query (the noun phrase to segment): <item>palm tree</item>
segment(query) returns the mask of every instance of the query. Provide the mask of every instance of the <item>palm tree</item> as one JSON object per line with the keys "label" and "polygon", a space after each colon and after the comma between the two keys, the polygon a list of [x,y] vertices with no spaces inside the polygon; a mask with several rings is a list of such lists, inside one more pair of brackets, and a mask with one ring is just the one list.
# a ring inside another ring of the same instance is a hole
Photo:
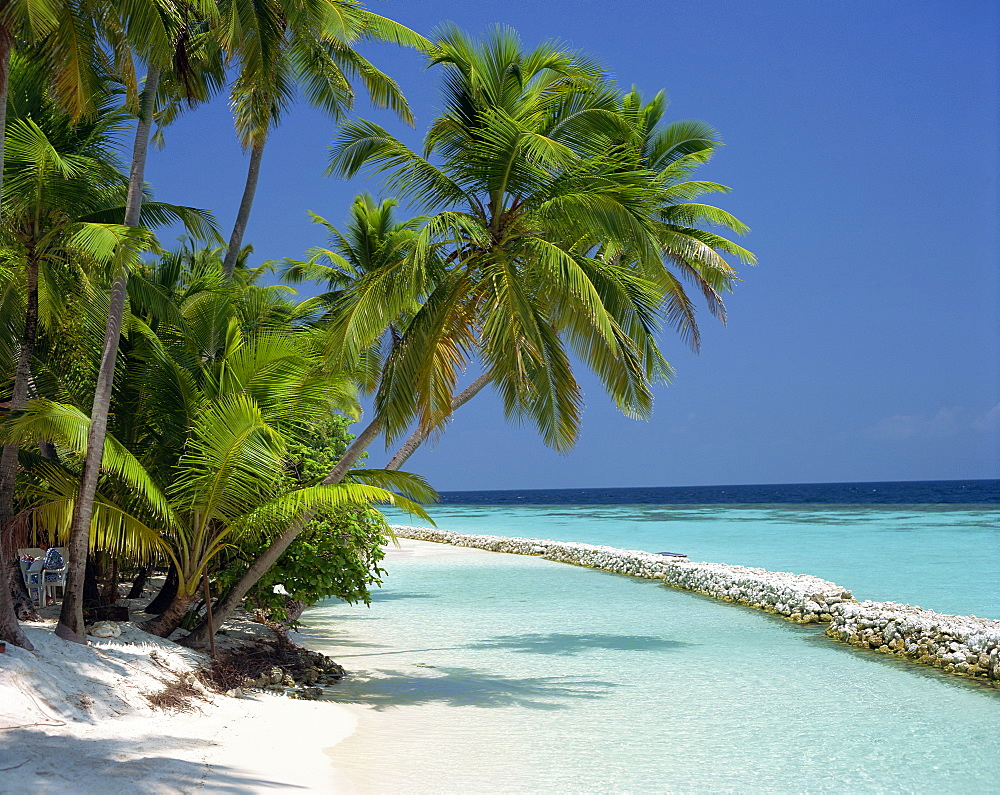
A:
{"label": "palm tree", "polygon": [[[28,397],[39,319],[51,328],[62,321],[63,295],[88,284],[87,266],[108,255],[107,244],[133,244],[147,236],[119,225],[127,185],[113,150],[117,133],[127,120],[127,114],[110,104],[111,94],[106,91],[94,114],[74,124],[72,118],[54,104],[39,75],[40,65],[17,54],[12,62],[13,78],[8,98],[14,119],[9,123],[2,231],[6,260],[25,273],[25,311],[19,351],[16,358],[11,411],[20,411]],[[193,232],[204,233],[212,222],[199,211],[147,202],[143,222],[155,226],[167,220],[183,220]],[[12,512],[18,446],[7,444],[0,459],[0,521],[6,527]],[[39,282],[43,282],[48,311],[39,316]]]}
{"label": "palm tree", "polygon": [[307,14],[297,5],[277,0],[259,3],[232,0],[223,4],[218,36],[226,53],[238,60],[241,68],[230,93],[239,139],[250,158],[245,187],[227,251],[224,268],[227,277],[233,273],[251,211],[267,137],[287,111],[298,86],[308,101],[337,120],[353,106],[354,94],[350,78],[360,79],[374,104],[392,109],[409,124],[413,118],[396,82],[377,69],[352,47],[359,41],[380,40],[426,50],[430,42],[408,28],[364,9],[357,0],[326,0],[313,4]]}
{"label": "palm tree", "polygon": [[[31,47],[33,58],[45,64],[47,80],[57,101],[76,119],[91,109],[91,92],[99,60],[96,44],[97,38],[96,16],[113,17],[117,28],[127,27],[137,29],[142,27],[141,15],[130,13],[122,14],[111,4],[99,2],[83,3],[60,0],[0,0],[0,165],[4,163],[11,60],[16,41],[22,46]],[[17,644],[26,648],[30,646],[17,624],[4,575],[0,572],[0,632]],[[4,497],[0,509],[0,534],[6,534],[11,507],[9,498]],[[0,196],[3,196],[3,171],[0,167]],[[5,481],[12,477],[6,470],[2,474]],[[4,209],[0,198],[0,219]]]}
{"label": "palm tree", "polygon": [[[102,463],[104,474],[96,497],[90,544],[165,555],[178,571],[179,588],[167,611],[147,627],[158,634],[170,634],[185,613],[210,565],[231,542],[272,532],[305,514],[386,501],[423,514],[417,505],[381,487],[388,484],[426,498],[428,490],[417,478],[366,471],[337,486],[305,486],[288,478],[285,442],[308,434],[314,422],[330,415],[331,404],[354,410],[354,391],[346,377],[325,368],[316,333],[298,323],[300,310],[282,300],[280,288],[237,285],[222,278],[218,262],[205,257],[205,270],[183,274],[184,284],[169,285],[164,273],[157,281],[178,299],[174,311],[143,310],[129,322],[130,333],[123,342],[124,363],[116,392],[115,413]],[[60,534],[67,533],[76,497],[75,479],[89,420],[75,407],[42,400],[32,402],[10,425],[11,438],[27,445],[39,437],[55,440],[60,450],[59,462],[35,461],[28,490],[36,519]],[[147,300],[153,293],[151,284],[139,292]]]}
{"label": "palm tree", "polygon": [[[135,261],[136,250],[121,249],[117,275],[111,287],[109,311],[91,413],[87,451],[83,466],[70,537],[65,596],[55,634],[65,639],[86,643],[83,619],[82,594],[88,536],[107,426],[115,364],[127,292],[128,266]],[[147,73],[140,98],[124,216],[125,227],[136,227],[140,224],[143,198],[143,179],[160,75],[165,67],[183,54],[189,28],[201,24],[198,15],[212,16],[216,6],[206,0],[145,0],[126,6],[131,12],[127,20],[142,20],[141,29],[137,23],[133,28],[147,30],[152,34],[145,37],[128,36],[128,25],[118,41],[132,47],[147,63]],[[110,24],[107,30],[118,34],[122,28]]]}
{"label": "palm tree", "polygon": [[[394,357],[376,404],[390,441],[416,419],[430,428],[449,415],[458,371],[474,348],[503,399],[507,415],[531,417],[548,445],[564,451],[574,444],[580,418],[580,393],[570,368],[567,344],[596,372],[619,407],[629,415],[644,416],[652,403],[647,381],[665,377],[669,370],[650,341],[653,329],[647,316],[652,287],[635,280],[634,274],[595,254],[595,247],[629,249],[647,260],[655,255],[653,218],[657,188],[651,174],[624,159],[617,150],[592,152],[586,142],[628,132],[616,111],[616,96],[598,68],[578,55],[564,53],[549,44],[525,54],[513,32],[496,28],[480,46],[451,27],[442,36],[435,62],[445,65],[445,112],[427,132],[424,155],[415,153],[378,126],[364,121],[345,126],[333,146],[331,170],[349,177],[364,168],[387,175],[387,183],[406,199],[439,210],[426,228],[447,238],[452,251],[446,272],[439,275]],[[364,341],[370,332],[358,326],[387,291],[377,275],[355,290],[350,303],[334,325],[334,350],[354,353],[350,336]],[[407,400],[404,384],[418,385],[418,401]],[[448,344],[432,343],[440,329],[450,329]]]}
{"label": "palm tree", "polygon": [[[409,305],[387,300],[373,308],[385,310],[382,324],[385,331],[383,338],[374,340],[367,350],[359,352],[362,378],[358,383],[363,392],[369,394],[377,388],[385,355],[392,347],[409,320],[420,308],[418,293],[409,282],[412,273],[409,261],[417,255],[421,242],[421,231],[428,218],[420,216],[401,221],[396,218],[397,200],[389,199],[377,203],[371,195],[363,193],[357,196],[349,209],[347,226],[343,232],[321,216],[313,214],[313,221],[324,226],[329,234],[329,248],[317,247],[310,250],[310,258],[305,261],[285,259],[282,276],[285,281],[294,284],[310,281],[327,289],[312,300],[325,309],[326,320],[336,318],[357,283],[374,275],[396,274],[396,278],[384,278],[386,283],[392,280],[397,296],[412,296]],[[436,246],[420,249],[419,256],[427,269],[435,265]]]}
{"label": "palm tree", "polygon": [[[306,514],[380,502],[397,505],[427,518],[418,505],[386,489],[358,481],[331,486],[290,487],[286,470],[285,438],[265,416],[267,412],[248,394],[230,394],[202,404],[186,439],[186,450],[169,472],[150,471],[110,433],[102,462],[106,473],[96,498],[91,548],[126,550],[144,560],[157,553],[170,559],[178,573],[178,590],[166,612],[146,625],[148,632],[168,636],[184,617],[210,567],[229,544],[243,538],[259,537]],[[25,496],[35,504],[28,512],[58,537],[67,535],[76,494],[73,473],[57,463],[36,460]],[[58,444],[62,458],[80,457],[89,422],[84,414],[70,407],[46,401],[33,401],[8,431],[25,445],[40,431]],[[418,480],[398,478],[391,481],[425,494],[427,490]],[[157,483],[167,475],[172,483],[165,491]]]}
{"label": "palm tree", "polygon": [[[12,56],[16,44],[22,48],[32,48],[33,58],[46,64],[47,80],[58,102],[74,119],[78,119],[92,108],[91,97],[98,61],[96,15],[107,16],[110,4],[98,2],[83,3],[70,0],[1,0],[0,5],[0,163],[3,163],[8,91]],[[132,23],[133,14],[118,18],[118,25]]]}
{"label": "palm tree", "polygon": [[[621,96],[616,109],[623,122],[610,138],[596,134],[583,142],[594,157],[614,149],[621,150],[634,169],[654,172],[659,185],[653,232],[662,256],[660,260],[632,256],[627,248],[610,247],[595,239],[597,257],[612,265],[631,267],[656,284],[661,296],[659,314],[664,324],[674,330],[695,353],[701,348],[695,306],[684,287],[686,280],[701,293],[711,314],[724,323],[726,310],[720,294],[731,291],[737,275],[722,255],[730,255],[747,264],[756,263],[753,254],[729,240],[697,225],[721,227],[742,235],[750,230],[736,218],[719,208],[691,201],[704,193],[728,193],[728,188],[717,183],[689,178],[692,171],[709,160],[720,143],[715,130],[695,120],[662,124],[667,105],[663,91],[646,103],[636,88]],[[434,424],[421,423],[385,465],[388,470],[398,469],[434,431]],[[452,399],[444,421],[491,382],[491,374],[483,373]]]}
{"label": "palm tree", "polygon": [[[337,300],[325,327],[331,367],[355,367],[400,317],[408,317],[381,370],[374,416],[323,483],[338,483],[370,443],[384,432],[390,442],[414,421],[436,425],[449,411],[458,377],[475,350],[500,392],[508,414],[530,417],[550,445],[566,451],[576,438],[581,406],[580,390],[573,376],[567,343],[596,371],[617,404],[628,413],[643,416],[651,407],[650,381],[664,376],[668,370],[651,336],[658,297],[649,282],[590,255],[593,239],[655,257],[653,212],[658,187],[647,170],[630,171],[618,153],[592,155],[580,144],[593,134],[624,133],[614,93],[601,69],[584,57],[549,43],[525,53],[513,31],[497,28],[480,44],[447,27],[435,44],[432,62],[445,66],[445,113],[429,128],[422,157],[373,123],[362,121],[345,125],[333,145],[331,170],[350,177],[366,166],[388,174],[388,184],[407,200],[436,212],[416,236],[411,255],[363,276]],[[300,520],[279,536],[217,607],[223,618],[285,549],[303,525]],[[192,635],[203,641],[201,627]]]}

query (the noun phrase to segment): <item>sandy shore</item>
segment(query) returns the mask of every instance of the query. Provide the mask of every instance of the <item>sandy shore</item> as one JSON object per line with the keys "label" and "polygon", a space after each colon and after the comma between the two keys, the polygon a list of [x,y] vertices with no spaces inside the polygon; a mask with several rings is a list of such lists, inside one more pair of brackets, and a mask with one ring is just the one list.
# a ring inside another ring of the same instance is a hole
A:
{"label": "sandy shore", "polygon": [[[133,624],[123,624],[121,638],[105,640],[92,638],[89,647],[67,642],[53,636],[55,608],[47,608],[47,621],[22,625],[36,650],[31,653],[8,644],[0,660],[0,793],[31,792],[105,793],[126,788],[146,793],[261,792],[285,789],[332,793],[370,791],[363,779],[349,778],[331,763],[333,748],[352,735],[367,711],[363,705],[296,700],[257,691],[235,699],[209,693],[192,701],[190,712],[153,709],[146,695],[156,693],[205,662],[204,655],[140,631]],[[483,552],[402,539],[400,546],[388,549],[389,557],[489,555]],[[228,629],[231,639],[261,629],[243,622]],[[296,641],[308,646],[308,632],[293,635]]]}
{"label": "sandy shore", "polygon": [[[95,641],[88,647],[56,639],[49,627],[28,624],[25,628],[36,652],[28,652],[9,645],[0,659],[0,792],[48,792],[101,793],[126,789],[147,793],[210,792],[259,792],[287,789],[326,792],[351,792],[354,788],[333,767],[325,751],[352,733],[358,721],[351,711],[331,703],[300,701],[262,693],[240,698],[208,695],[193,701],[191,711],[175,712],[152,709],[146,695],[159,692],[203,661],[200,655],[124,624],[121,638]],[[320,735],[325,746],[316,745]]]}

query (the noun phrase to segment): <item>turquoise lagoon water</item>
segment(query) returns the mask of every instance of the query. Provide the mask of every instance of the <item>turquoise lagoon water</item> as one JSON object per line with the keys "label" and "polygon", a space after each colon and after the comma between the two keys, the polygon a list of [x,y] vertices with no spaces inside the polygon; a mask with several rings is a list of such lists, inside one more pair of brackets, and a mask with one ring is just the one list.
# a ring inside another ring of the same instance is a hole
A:
{"label": "turquoise lagoon water", "polygon": [[[819,576],[851,590],[858,600],[899,601],[942,612],[1000,619],[1000,507],[993,505],[958,506],[948,505],[811,505],[641,505],[435,506],[431,514],[440,529],[608,545],[621,548],[685,553],[690,560],[729,563]],[[413,523],[400,517],[400,523]]]}
{"label": "turquoise lagoon water", "polygon": [[[361,718],[358,733],[331,750],[332,761],[366,792],[709,791],[930,791],[946,787],[995,792],[1000,780],[1000,692],[917,665],[833,643],[814,627],[797,626],[759,612],[644,581],[535,559],[427,544],[434,556],[395,551],[387,561],[389,577],[370,608],[328,602],[306,613],[306,643],[338,659],[350,671],[334,699],[356,705]],[[686,552],[692,557],[821,575],[853,589],[859,598],[898,599],[941,610],[997,617],[997,507],[742,507],[564,506],[440,507],[433,512],[440,526],[451,529],[602,543],[619,547]]]}

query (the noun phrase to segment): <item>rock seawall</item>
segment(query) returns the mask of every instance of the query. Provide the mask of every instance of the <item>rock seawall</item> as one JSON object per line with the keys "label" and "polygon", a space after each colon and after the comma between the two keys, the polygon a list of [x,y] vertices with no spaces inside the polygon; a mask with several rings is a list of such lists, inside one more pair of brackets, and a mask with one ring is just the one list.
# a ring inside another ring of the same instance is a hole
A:
{"label": "rock seawall", "polygon": [[468,534],[420,527],[393,526],[397,536],[507,553],[539,556],[550,560],[643,578],[659,580],[668,585],[774,613],[796,622],[807,623],[831,620],[831,611],[837,605],[854,599],[850,592],[833,583],[808,575],[771,572],[763,569],[716,563],[698,563],[647,552],[580,543]]}
{"label": "rock seawall", "polygon": [[907,604],[865,601],[860,603],[844,604],[835,612],[825,633],[831,638],[880,652],[894,654],[940,668],[946,672],[987,679],[1000,685],[1000,622],[973,616],[944,615]]}
{"label": "rock seawall", "polygon": [[720,563],[695,562],[639,551],[573,542],[460,533],[416,526],[392,526],[399,537],[506,553],[537,556],[550,560],[663,582],[667,585],[769,612],[798,623],[829,623],[825,634],[836,640],[885,653],[895,654],[957,674],[981,678],[1000,685],[1000,621],[942,614],[892,602],[857,602],[849,590],[816,577]]}

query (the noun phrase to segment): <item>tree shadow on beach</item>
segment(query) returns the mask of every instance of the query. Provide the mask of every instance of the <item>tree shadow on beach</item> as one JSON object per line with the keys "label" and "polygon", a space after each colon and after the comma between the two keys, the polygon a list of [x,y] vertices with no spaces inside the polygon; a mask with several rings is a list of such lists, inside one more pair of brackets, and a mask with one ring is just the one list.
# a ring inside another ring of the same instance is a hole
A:
{"label": "tree shadow on beach", "polygon": [[300,628],[293,638],[294,641],[310,648],[317,649],[326,654],[337,655],[337,649],[346,647],[357,648],[391,648],[385,644],[356,640],[344,635],[343,631],[323,631],[322,627],[313,626],[308,628]]}
{"label": "tree shadow on beach", "polygon": [[470,644],[466,648],[481,649],[508,649],[515,652],[565,656],[569,656],[596,649],[630,651],[648,651],[652,652],[673,650],[693,645],[688,643],[666,639],[658,636],[634,635],[621,635],[601,633],[526,633],[521,635],[506,635]]}
{"label": "tree shadow on beach", "polygon": [[370,598],[372,602],[381,602],[416,599],[438,599],[440,596],[433,594],[417,592],[395,591],[390,590],[386,591],[374,590],[370,594]]}
{"label": "tree shadow on beach", "polygon": [[457,646],[422,648],[396,648],[383,644],[345,643],[341,645],[348,646],[352,645],[360,647],[385,648],[391,649],[387,651],[363,652],[356,654],[337,654],[338,658],[365,657],[370,657],[409,654],[416,652],[447,651],[453,651],[462,648]]}
{"label": "tree shadow on beach", "polygon": [[[260,778],[226,767],[170,757],[170,749],[183,747],[189,753],[195,749],[200,757],[213,744],[204,741],[165,736],[143,737],[141,741],[126,739],[86,739],[63,735],[50,735],[36,729],[22,728],[4,732],[0,737],[0,782],[0,791],[7,792],[15,776],[22,782],[18,788],[28,792],[116,792],[124,788],[137,792],[188,792],[203,790],[218,793],[243,793],[268,789],[302,789],[286,782]],[[137,754],[149,754],[138,758],[131,758]]]}
{"label": "tree shadow on beach", "polygon": [[355,672],[338,687],[339,692],[328,697],[332,701],[362,703],[379,710],[403,706],[439,703],[451,706],[472,706],[485,708],[516,707],[543,710],[566,710],[573,701],[602,698],[610,688],[618,686],[612,682],[566,677],[536,677],[514,678],[488,673],[476,669],[433,667],[433,675],[417,676],[403,671],[383,670],[366,678],[363,672]]}

